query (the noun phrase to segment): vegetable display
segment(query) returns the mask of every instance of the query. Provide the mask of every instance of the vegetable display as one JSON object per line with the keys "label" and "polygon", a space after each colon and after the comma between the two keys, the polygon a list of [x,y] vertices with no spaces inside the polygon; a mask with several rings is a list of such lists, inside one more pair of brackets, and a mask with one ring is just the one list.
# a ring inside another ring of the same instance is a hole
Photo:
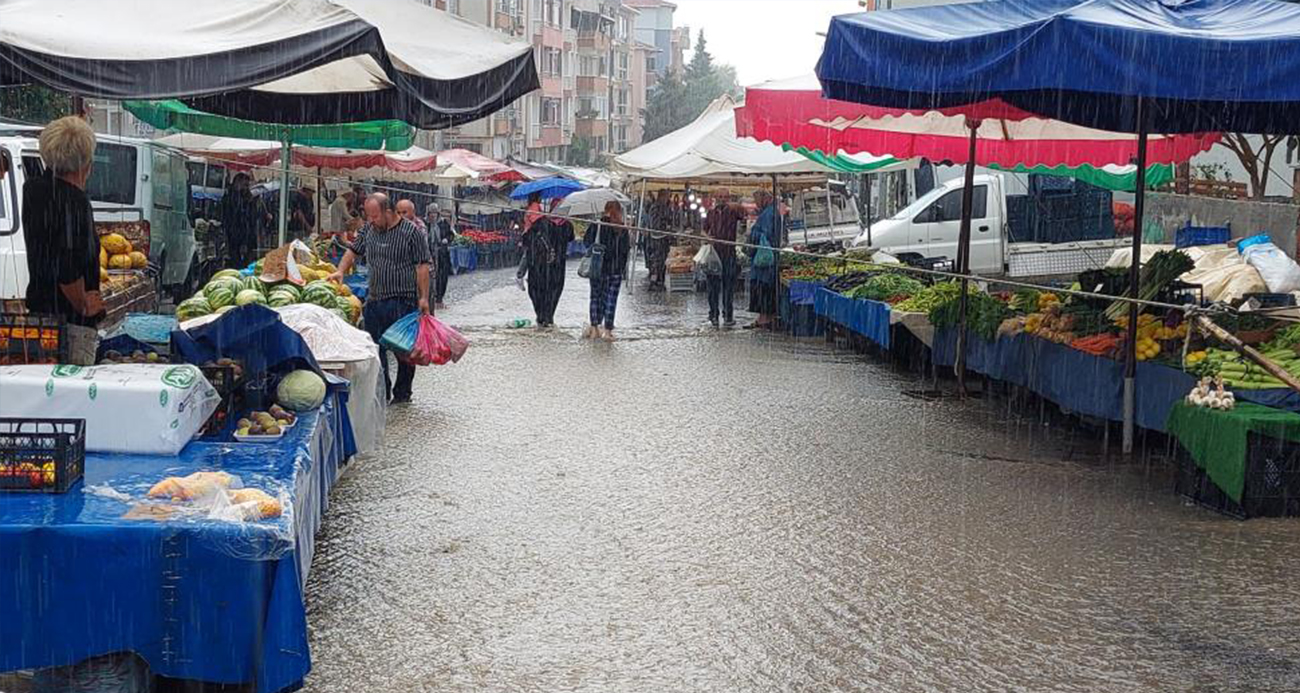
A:
{"label": "vegetable display", "polygon": [[[1138,298],[1149,301],[1153,299],[1181,275],[1195,268],[1195,263],[1187,254],[1177,249],[1157,252],[1141,269],[1138,291]],[[1129,303],[1118,299],[1106,310],[1106,315],[1113,320],[1129,312]]]}
{"label": "vegetable display", "polygon": [[[928,313],[936,307],[960,295],[960,282],[954,281],[944,281],[925,288],[908,299],[900,302],[894,306],[895,311],[908,312]],[[970,293],[978,292],[976,288],[971,284]]]}
{"label": "vegetable display", "polygon": [[924,287],[921,282],[913,278],[897,273],[883,273],[870,278],[864,283],[849,291],[845,295],[851,298],[881,301],[897,297],[910,297],[922,291]]}
{"label": "vegetable display", "polygon": [[[1000,326],[1011,312],[1009,306],[997,298],[983,292],[974,292],[968,295],[967,308],[967,325],[969,330],[989,342],[996,338]],[[928,314],[931,324],[940,328],[957,325],[960,318],[960,288],[957,294],[932,308]]]}

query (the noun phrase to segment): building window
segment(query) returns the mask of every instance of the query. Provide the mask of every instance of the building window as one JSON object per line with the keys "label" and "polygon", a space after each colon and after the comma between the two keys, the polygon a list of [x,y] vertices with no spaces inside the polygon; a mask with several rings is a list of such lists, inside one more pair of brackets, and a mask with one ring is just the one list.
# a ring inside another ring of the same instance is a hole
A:
{"label": "building window", "polygon": [[561,77],[563,74],[563,61],[561,49],[545,47],[542,49],[541,64],[542,73],[547,76],[556,77]]}
{"label": "building window", "polygon": [[647,73],[653,73],[657,71],[657,64],[656,57],[652,54],[646,56],[646,69]]}
{"label": "building window", "polygon": [[626,16],[619,16],[617,22],[617,39],[627,41],[629,29],[629,23]]}
{"label": "building window", "polygon": [[563,4],[562,0],[544,0],[544,17],[545,21],[548,25],[558,27],[563,25]]}
{"label": "building window", "polygon": [[606,119],[608,117],[607,104],[607,99],[604,97],[583,96],[578,98],[577,115],[580,118]]}
{"label": "building window", "polygon": [[522,0],[497,0],[497,6],[498,12],[512,16],[520,16],[522,9]]}
{"label": "building window", "polygon": [[557,98],[541,98],[541,124],[545,126],[560,126],[562,109],[562,100]]}
{"label": "building window", "polygon": [[620,116],[627,116],[629,113],[628,100],[629,102],[629,92],[625,89],[616,90],[617,103],[616,113]]}
{"label": "building window", "polygon": [[624,81],[628,80],[629,62],[629,54],[620,52],[618,55],[617,70],[616,75],[617,79]]}

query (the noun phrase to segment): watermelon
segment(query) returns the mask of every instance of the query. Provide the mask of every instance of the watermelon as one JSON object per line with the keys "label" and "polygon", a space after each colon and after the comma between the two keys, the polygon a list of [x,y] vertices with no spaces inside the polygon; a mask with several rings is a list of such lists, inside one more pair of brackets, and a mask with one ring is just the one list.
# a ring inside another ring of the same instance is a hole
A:
{"label": "watermelon", "polygon": [[257,277],[255,276],[245,277],[242,283],[242,290],[254,290],[264,295],[267,291],[266,284]]}
{"label": "watermelon", "polygon": [[254,289],[245,289],[238,294],[235,298],[235,304],[239,306],[249,305],[255,303],[265,305],[267,302],[266,298],[261,292]]}
{"label": "watermelon", "polygon": [[345,322],[349,324],[353,323],[352,317],[348,311],[336,308],[335,308],[330,311],[333,313]]}
{"label": "watermelon", "polygon": [[214,311],[216,314],[220,315],[225,313],[235,308],[235,305],[227,305],[219,308]]}
{"label": "watermelon", "polygon": [[230,269],[224,269],[217,272],[211,277],[210,281],[214,281],[223,278],[231,278],[243,281],[243,275],[238,270]]}
{"label": "watermelon", "polygon": [[340,296],[335,297],[335,307],[338,309],[350,314],[352,310],[352,304],[348,297]]}
{"label": "watermelon", "polygon": [[303,288],[304,293],[316,289],[329,289],[332,294],[334,290],[331,285],[327,282],[323,280],[317,280],[307,283]]}
{"label": "watermelon", "polygon": [[332,291],[326,287],[313,287],[303,293],[302,300],[322,307],[331,309],[336,307],[336,297]]}
{"label": "watermelon", "polygon": [[293,298],[293,302],[296,303],[301,301],[302,290],[294,284],[287,282],[283,282],[270,288],[270,292],[283,292],[287,293]]}
{"label": "watermelon", "polygon": [[271,307],[281,307],[298,303],[293,295],[288,292],[276,289],[272,291],[267,298],[267,304]]}
{"label": "watermelon", "polygon": [[223,306],[233,305],[235,302],[236,294],[228,286],[220,284],[214,287],[210,286],[205,288],[205,292],[208,301],[212,308],[219,308]]}
{"label": "watermelon", "polygon": [[178,305],[176,311],[176,320],[183,322],[201,316],[209,314],[211,310],[210,306],[205,302],[201,302],[193,299],[189,299]]}

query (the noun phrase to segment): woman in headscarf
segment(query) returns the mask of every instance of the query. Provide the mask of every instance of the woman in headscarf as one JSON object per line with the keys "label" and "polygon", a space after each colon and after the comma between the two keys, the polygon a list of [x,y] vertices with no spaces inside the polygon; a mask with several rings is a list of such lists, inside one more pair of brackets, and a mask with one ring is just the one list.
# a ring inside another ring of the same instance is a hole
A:
{"label": "woman in headscarf", "polygon": [[614,340],[615,310],[630,252],[630,235],[625,226],[622,206],[619,202],[611,200],[605,204],[604,214],[599,223],[589,226],[584,237],[584,242],[588,249],[598,243],[604,248],[599,275],[590,276],[591,293],[590,300],[590,325],[584,332],[584,338],[602,337],[609,342]]}
{"label": "woman in headscarf", "polygon": [[[567,219],[547,214],[536,219],[525,232],[521,240],[524,251],[517,273],[517,280],[522,288],[526,276],[528,293],[533,305],[539,330],[554,327],[554,314],[564,287],[567,267],[567,247],[574,239],[574,228]],[[552,213],[561,200],[557,197],[551,204]]]}

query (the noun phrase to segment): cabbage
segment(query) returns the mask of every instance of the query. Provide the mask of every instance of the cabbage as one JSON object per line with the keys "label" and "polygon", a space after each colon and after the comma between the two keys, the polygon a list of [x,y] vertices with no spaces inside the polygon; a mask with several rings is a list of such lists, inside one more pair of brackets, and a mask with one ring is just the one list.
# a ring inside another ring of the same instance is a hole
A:
{"label": "cabbage", "polygon": [[321,406],[326,393],[326,385],[322,378],[312,371],[306,370],[296,370],[285,376],[280,382],[277,388],[276,394],[279,404],[293,411],[300,412],[311,410]]}

